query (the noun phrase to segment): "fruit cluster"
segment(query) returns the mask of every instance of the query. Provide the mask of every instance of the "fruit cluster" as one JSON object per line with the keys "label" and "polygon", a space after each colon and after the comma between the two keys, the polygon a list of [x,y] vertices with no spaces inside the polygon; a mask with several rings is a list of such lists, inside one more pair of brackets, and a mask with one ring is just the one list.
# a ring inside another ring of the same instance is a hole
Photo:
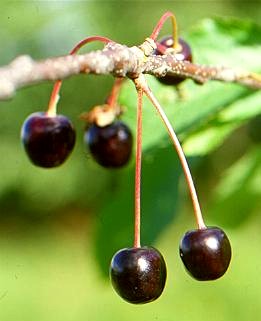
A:
{"label": "fruit cluster", "polygon": [[[143,93],[147,96],[157,110],[165,125],[176,150],[185,174],[191,196],[198,228],[187,232],[181,240],[179,250],[181,259],[188,273],[197,280],[214,280],[219,278],[227,271],[231,258],[231,248],[227,235],[218,227],[205,227],[195,189],[188,165],[181,146],[173,129],[160,105],[149,88],[144,77],[140,76],[133,80],[138,93],[137,114],[136,157],[135,192],[135,213],[134,246],[120,250],[113,256],[110,267],[110,275],[112,284],[117,293],[128,302],[137,304],[150,302],[158,298],[164,290],[167,274],[166,264],[162,255],[157,249],[140,245],[140,194],[142,118],[142,101]],[[131,131],[126,124],[119,120],[122,109],[117,103],[119,91],[124,79],[116,79],[111,92],[104,105],[94,107],[91,111],[82,115],[82,119],[87,122],[84,140],[95,161],[102,166],[108,168],[119,168],[127,164],[131,157],[133,140]],[[22,127],[21,136],[25,150],[32,163],[40,167],[49,168],[61,165],[69,156],[75,144],[75,129],[67,117],[56,114],[56,108],[61,81],[57,81],[54,86],[47,112],[40,112],[30,115],[25,121]],[[150,38],[157,45],[151,55],[174,55],[177,60],[192,62],[192,54],[188,43],[177,37],[176,21],[172,13],[167,12],[159,21]],[[163,24],[167,18],[171,18],[173,25],[173,35],[167,36],[157,43],[156,39]],[[158,80],[164,84],[177,86],[185,79],[178,75],[166,75]],[[82,46],[91,41],[112,42],[107,38],[98,36],[86,38],[73,48],[70,54],[75,54]]]}
{"label": "fruit cluster", "polygon": [[[117,293],[124,299],[131,303],[147,303],[153,301],[159,297],[164,289],[167,275],[166,268],[166,264],[162,255],[156,248],[142,246],[144,247],[135,247],[123,249],[117,252],[113,257],[111,263],[110,272],[112,284]],[[231,247],[228,239],[224,231],[216,227],[209,227],[202,229],[198,229],[189,231],[185,234],[180,243],[180,256],[187,271],[191,276],[197,280],[204,281],[215,280],[221,277],[227,271],[231,258]]]}

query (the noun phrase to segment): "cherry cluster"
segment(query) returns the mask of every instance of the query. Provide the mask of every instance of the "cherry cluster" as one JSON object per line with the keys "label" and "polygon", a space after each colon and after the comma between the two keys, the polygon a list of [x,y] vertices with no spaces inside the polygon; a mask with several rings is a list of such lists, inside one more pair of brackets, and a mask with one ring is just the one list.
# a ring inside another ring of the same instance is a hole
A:
{"label": "cherry cluster", "polygon": [[[112,284],[117,293],[128,302],[137,304],[151,302],[158,298],[164,290],[167,274],[166,262],[160,252],[155,248],[140,245],[140,178],[141,174],[142,100],[143,94],[147,96],[158,112],[167,130],[179,157],[189,189],[191,197],[198,228],[187,232],[181,240],[179,250],[181,259],[187,271],[193,278],[203,281],[219,279],[227,270],[231,259],[231,247],[228,238],[222,229],[215,227],[207,227],[203,220],[199,203],[194,185],[186,159],[179,141],[164,112],[148,86],[143,74],[133,79],[138,94],[137,113],[136,156],[135,193],[134,247],[120,249],[113,257],[110,266],[110,275]],[[118,96],[124,79],[117,78],[111,92],[104,104],[95,107],[89,112],[82,114],[81,118],[87,123],[84,140],[94,160],[103,167],[110,168],[119,168],[127,164],[132,155],[133,136],[128,126],[119,119],[124,109],[117,104]],[[56,107],[58,100],[61,81],[57,81],[54,86],[47,112],[34,113],[27,118],[22,126],[21,137],[26,153],[33,164],[46,168],[51,168],[63,164],[70,154],[74,146],[76,137],[75,130],[69,119],[65,116],[56,114]],[[177,27],[175,18],[172,13],[166,12],[159,21],[149,39],[156,45],[151,54],[156,55],[173,55],[178,60],[192,62],[192,52],[187,42],[177,36]],[[173,34],[165,37],[161,41],[156,41],[162,26],[168,18],[172,18]],[[166,75],[158,79],[162,84],[178,86],[186,79],[178,75]],[[74,47],[70,53],[74,54],[85,44],[92,41],[100,41],[106,44],[113,41],[104,37],[97,36],[86,38]]]}

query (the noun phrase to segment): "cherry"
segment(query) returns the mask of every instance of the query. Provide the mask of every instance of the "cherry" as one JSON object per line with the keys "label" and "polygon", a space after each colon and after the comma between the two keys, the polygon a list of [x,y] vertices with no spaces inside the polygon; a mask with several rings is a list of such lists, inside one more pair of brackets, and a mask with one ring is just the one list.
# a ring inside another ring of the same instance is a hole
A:
{"label": "cherry", "polygon": [[129,160],[131,155],[132,149],[132,135],[129,127],[120,121],[116,121],[111,124],[103,127],[100,127],[95,124],[93,124],[89,127],[85,133],[84,138],[85,142],[89,148],[90,151],[95,160],[101,165],[105,167],[112,168],[116,168],[124,166]]}
{"label": "cherry", "polygon": [[[181,38],[179,38],[179,47],[175,53],[176,60],[177,59],[181,61],[187,61],[192,62],[192,54],[191,49],[188,43],[186,42]],[[167,36],[163,38],[159,42],[162,47],[159,48],[161,49],[156,49],[154,53],[154,54],[158,55],[162,55],[165,54],[167,49],[169,48],[173,48],[173,37],[171,36]],[[171,76],[167,75],[165,76],[160,78],[156,78],[162,83],[168,85],[177,85],[182,82],[185,78],[178,76]],[[161,48],[165,49],[163,52]]]}
{"label": "cherry", "polygon": [[76,134],[72,124],[67,117],[62,115],[50,116],[43,112],[38,112],[30,115],[23,123],[21,133],[21,139],[27,154],[32,163],[38,166],[48,168],[59,166],[66,160],[74,147]]}
{"label": "cherry", "polygon": [[229,240],[224,231],[216,227],[206,227],[208,228],[188,231],[181,240],[180,247],[180,256],[187,270],[195,279],[204,281],[205,280],[214,280],[219,278],[227,271],[231,258],[231,248]]}
{"label": "cherry", "polygon": [[118,251],[112,258],[110,269],[111,282],[116,292],[125,300],[131,303],[136,304],[147,303],[153,301],[159,297],[164,289],[166,278],[166,265],[162,255],[161,255],[159,251],[152,247],[135,247],[131,248],[125,248]]}

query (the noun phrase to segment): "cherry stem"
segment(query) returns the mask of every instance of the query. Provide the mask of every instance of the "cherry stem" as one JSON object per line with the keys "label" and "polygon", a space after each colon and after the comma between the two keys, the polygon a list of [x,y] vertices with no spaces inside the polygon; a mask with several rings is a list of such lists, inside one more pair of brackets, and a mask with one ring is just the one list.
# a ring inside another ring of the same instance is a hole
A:
{"label": "cherry stem", "polygon": [[62,83],[62,81],[61,80],[57,80],[54,84],[53,88],[49,102],[48,106],[48,110],[47,110],[46,114],[51,117],[56,116],[57,108],[57,104],[59,100],[59,93]]}
{"label": "cherry stem", "polygon": [[94,41],[98,41],[102,42],[106,44],[110,43],[114,43],[115,42],[106,37],[102,36],[91,36],[82,40],[71,50],[69,54],[72,55],[76,53],[86,44]]}
{"label": "cherry stem", "polygon": [[115,108],[118,98],[120,91],[122,85],[124,80],[126,79],[122,78],[116,78],[113,85],[112,89],[109,96],[106,101],[109,106],[113,109]]}
{"label": "cherry stem", "polygon": [[162,45],[158,42],[156,43],[157,47],[157,51],[158,51],[163,55],[164,55],[166,51],[166,47]]}
{"label": "cherry stem", "polygon": [[[62,84],[62,80],[57,80],[54,85],[53,88],[50,98],[48,106],[47,115],[51,116],[55,116],[56,114],[57,104],[59,100],[59,92]],[[71,50],[69,54],[72,55],[76,54],[79,50],[81,48],[86,44],[94,41],[98,41],[102,42],[106,44],[113,41],[106,37],[98,36],[90,36],[77,43],[75,47]]]}
{"label": "cherry stem", "polygon": [[168,18],[171,18],[172,26],[173,47],[175,49],[179,47],[178,35],[178,31],[177,22],[175,16],[172,12],[167,11],[160,19],[158,22],[151,35],[150,38],[156,41],[157,38],[164,24]]}
{"label": "cherry stem", "polygon": [[141,213],[140,191],[141,193],[141,171],[142,149],[142,104],[143,90],[137,88],[138,95],[137,108],[137,116],[136,139],[136,154],[135,177],[135,208],[134,231],[134,247],[140,247],[140,234],[141,216],[140,211]]}
{"label": "cherry stem", "polygon": [[155,97],[148,85],[143,75],[139,77],[140,81],[140,85],[143,91],[154,106],[159,114],[166,127],[170,137],[173,143],[181,163],[184,173],[187,184],[189,189],[194,211],[196,221],[199,229],[205,229],[206,227],[203,219],[201,210],[193,180],[187,161],[182,148],[175,132],[165,113],[160,104]]}

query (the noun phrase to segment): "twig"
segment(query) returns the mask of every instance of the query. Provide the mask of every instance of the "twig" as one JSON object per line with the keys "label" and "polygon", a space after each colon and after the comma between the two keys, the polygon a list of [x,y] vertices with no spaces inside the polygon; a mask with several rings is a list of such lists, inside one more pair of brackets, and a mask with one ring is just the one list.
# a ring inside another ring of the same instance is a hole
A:
{"label": "twig", "polygon": [[172,55],[154,56],[152,54],[154,47],[152,41],[147,39],[140,47],[135,46],[130,48],[120,44],[114,43],[110,43],[105,46],[103,50],[93,51],[87,54],[81,55],[70,55],[46,59],[47,60],[35,61],[29,56],[21,56],[12,61],[9,65],[0,68],[0,100],[11,98],[15,93],[17,89],[45,81],[53,81],[66,78],[70,76],[82,73],[89,74],[101,74],[105,75],[110,74],[116,77],[123,77],[136,78],[141,74],[150,74],[159,77],[165,76],[167,74],[180,76],[192,79],[199,83],[204,83],[210,80],[217,80],[225,82],[234,82],[255,89],[261,89],[261,76],[256,74],[239,71],[223,67],[213,67],[193,64],[188,62],[183,62],[178,60]]}

